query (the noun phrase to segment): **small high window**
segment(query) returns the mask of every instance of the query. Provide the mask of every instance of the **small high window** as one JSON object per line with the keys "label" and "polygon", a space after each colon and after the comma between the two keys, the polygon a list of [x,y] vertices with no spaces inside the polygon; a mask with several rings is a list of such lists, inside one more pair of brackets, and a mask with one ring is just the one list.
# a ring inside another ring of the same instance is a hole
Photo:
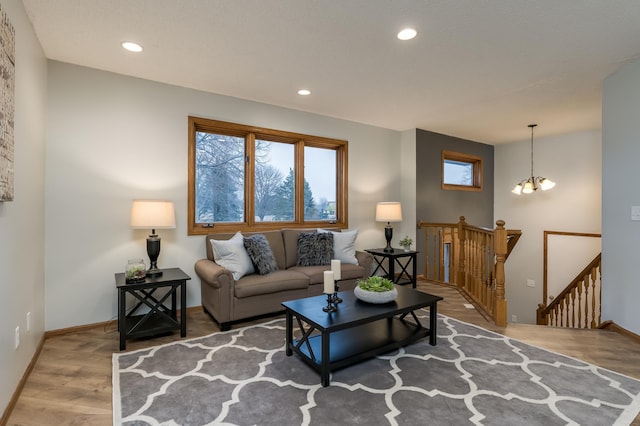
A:
{"label": "small high window", "polygon": [[478,191],[482,191],[482,158],[476,156],[450,151],[442,151],[442,189],[447,190]]}

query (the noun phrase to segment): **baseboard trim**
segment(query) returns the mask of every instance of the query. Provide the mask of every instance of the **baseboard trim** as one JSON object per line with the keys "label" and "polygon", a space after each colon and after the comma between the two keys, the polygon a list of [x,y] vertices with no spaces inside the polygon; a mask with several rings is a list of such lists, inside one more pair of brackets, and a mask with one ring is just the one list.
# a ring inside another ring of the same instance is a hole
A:
{"label": "baseboard trim", "polygon": [[19,398],[30,375],[33,370],[41,352],[43,348],[46,338],[44,333],[37,346],[33,356],[15,390],[11,398],[0,419],[0,425],[5,426],[8,422],[9,418]]}
{"label": "baseboard trim", "polygon": [[[25,371],[0,419],[0,426],[5,426],[8,422],[10,416],[21,394],[28,379],[36,364],[45,342],[49,338],[68,334],[80,331],[84,331],[92,329],[106,326],[115,320],[110,320],[102,322],[47,331],[43,335],[39,342],[35,352],[30,362]],[[203,307],[200,305],[187,308],[187,313],[198,311],[202,311]],[[176,311],[179,315],[180,310]]]}
{"label": "baseboard trim", "polygon": [[640,343],[640,335],[634,333],[620,326],[611,320],[607,320],[600,324],[599,329],[614,331],[618,333],[626,336],[630,338],[639,343]]}
{"label": "baseboard trim", "polygon": [[[118,319],[113,319],[111,320],[102,322],[83,325],[54,330],[46,331],[45,334],[46,339],[57,336],[64,335],[80,331],[84,331],[96,328],[105,327]],[[199,310],[201,311],[204,308],[201,305],[197,306],[187,307],[187,314]],[[179,315],[180,311],[178,308],[177,315]]]}
{"label": "baseboard trim", "polygon": [[114,321],[113,320],[108,321],[77,326],[70,327],[61,329],[50,330],[45,332],[45,339],[49,339],[49,338],[68,334],[81,331],[86,331],[91,329],[108,326],[107,325]]}

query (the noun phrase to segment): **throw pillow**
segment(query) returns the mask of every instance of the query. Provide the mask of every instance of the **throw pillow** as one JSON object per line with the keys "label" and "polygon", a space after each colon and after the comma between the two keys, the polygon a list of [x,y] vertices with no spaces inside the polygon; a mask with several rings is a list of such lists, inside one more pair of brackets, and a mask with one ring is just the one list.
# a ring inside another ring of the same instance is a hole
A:
{"label": "throw pillow", "polygon": [[242,232],[237,232],[230,240],[210,240],[213,248],[215,262],[221,266],[227,269],[232,273],[234,280],[239,280],[242,276],[255,272],[250,258],[244,246]]}
{"label": "throw pillow", "polygon": [[298,235],[297,242],[297,253],[298,257],[297,262],[297,266],[307,266],[330,265],[333,254],[333,237],[332,233],[302,233]]}
{"label": "throw pillow", "polygon": [[261,276],[277,270],[278,268],[270,246],[266,238],[263,234],[257,234],[245,237],[244,238],[244,246],[252,262],[255,269]]}
{"label": "throw pillow", "polygon": [[359,264],[356,255],[355,242],[357,237],[358,231],[357,229],[350,231],[337,232],[318,228],[318,232],[331,232],[333,235],[333,242],[334,258],[339,260],[343,263],[352,264]]}

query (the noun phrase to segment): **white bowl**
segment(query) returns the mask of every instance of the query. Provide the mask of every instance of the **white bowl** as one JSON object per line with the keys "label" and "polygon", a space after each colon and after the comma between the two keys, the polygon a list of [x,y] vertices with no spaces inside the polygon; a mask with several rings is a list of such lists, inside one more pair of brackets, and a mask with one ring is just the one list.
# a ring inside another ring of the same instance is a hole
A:
{"label": "white bowl", "polygon": [[357,285],[354,289],[354,293],[357,298],[365,302],[377,304],[382,304],[390,302],[396,299],[398,293],[395,287],[391,290],[383,292],[375,292],[364,290]]}

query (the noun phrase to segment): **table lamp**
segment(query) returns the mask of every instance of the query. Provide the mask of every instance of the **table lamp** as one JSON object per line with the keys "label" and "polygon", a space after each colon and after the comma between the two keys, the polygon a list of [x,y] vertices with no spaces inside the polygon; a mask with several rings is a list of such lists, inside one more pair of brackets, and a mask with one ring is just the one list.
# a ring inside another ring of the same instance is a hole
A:
{"label": "table lamp", "polygon": [[162,276],[162,271],[157,268],[157,261],[160,251],[160,238],[156,233],[156,229],[176,229],[174,205],[172,201],[156,200],[133,200],[130,219],[130,226],[134,229],[152,229],[152,234],[147,237],[147,252],[150,262],[150,266],[146,273],[147,278],[156,278]]}
{"label": "table lamp", "polygon": [[390,224],[390,222],[402,222],[401,202],[379,202],[376,206],[376,222],[387,222],[385,229],[386,247],[384,248],[384,252],[393,252],[394,250],[391,246],[391,241],[393,233],[393,229]]}

